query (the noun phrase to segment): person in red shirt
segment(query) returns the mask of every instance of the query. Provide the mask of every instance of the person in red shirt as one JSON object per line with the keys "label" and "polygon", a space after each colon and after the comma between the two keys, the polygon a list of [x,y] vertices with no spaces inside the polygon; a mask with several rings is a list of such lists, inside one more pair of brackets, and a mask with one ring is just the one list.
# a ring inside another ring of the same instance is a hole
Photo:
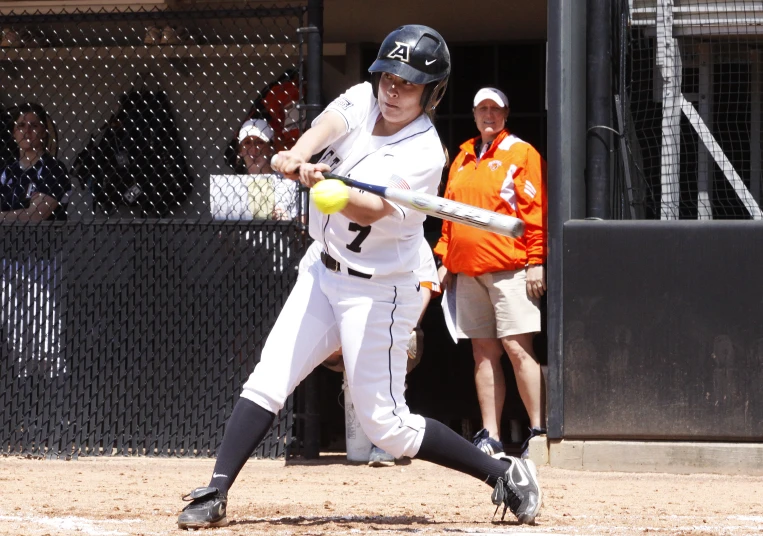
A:
{"label": "person in red shirt", "polygon": [[[443,288],[454,290],[456,295],[456,327],[459,338],[471,338],[475,363],[475,380],[484,428],[474,438],[475,445],[494,457],[504,456],[500,426],[506,388],[500,360],[503,352],[507,353],[514,371],[519,392],[530,420],[530,438],[545,433],[541,415],[542,372],[533,352],[532,344],[534,336],[542,328],[539,301],[546,289],[544,264],[546,257],[546,177],[545,162],[534,148],[509,132],[505,127],[509,112],[508,98],[501,90],[485,87],[475,94],[473,114],[480,136],[465,141],[450,170],[444,197],[523,219],[527,228],[521,239],[502,236],[456,223],[443,221],[442,235],[433,253],[441,258],[440,276]],[[527,455],[528,439],[523,448],[523,456]],[[457,285],[451,284],[457,273]]]}

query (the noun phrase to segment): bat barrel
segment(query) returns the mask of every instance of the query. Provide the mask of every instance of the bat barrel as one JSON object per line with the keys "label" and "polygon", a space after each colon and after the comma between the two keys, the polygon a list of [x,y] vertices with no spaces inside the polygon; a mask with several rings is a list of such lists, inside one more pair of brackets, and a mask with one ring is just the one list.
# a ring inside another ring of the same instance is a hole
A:
{"label": "bat barrel", "polygon": [[459,202],[445,199],[434,195],[395,188],[365,183],[325,171],[322,176],[327,179],[332,179],[341,181],[348,186],[369,192],[394,202],[435,217],[485,230],[486,231],[517,238],[523,236],[525,229],[525,223],[520,219]]}

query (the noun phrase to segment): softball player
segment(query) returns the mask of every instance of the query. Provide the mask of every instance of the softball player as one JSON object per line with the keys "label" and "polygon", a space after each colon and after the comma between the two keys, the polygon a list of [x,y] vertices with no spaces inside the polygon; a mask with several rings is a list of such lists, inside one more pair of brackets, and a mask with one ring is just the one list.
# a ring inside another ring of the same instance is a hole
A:
{"label": "softball player", "polygon": [[[493,486],[492,503],[510,508],[522,523],[532,523],[540,509],[541,495],[533,462],[515,458],[493,459],[443,424],[411,413],[404,399],[408,339],[416,324],[422,305],[419,282],[413,271],[418,267],[425,215],[358,190],[351,190],[348,206],[336,214],[324,215],[310,202],[310,235],[323,246],[319,263],[313,263],[300,275],[264,346],[260,360],[247,382],[228,422],[209,486],[195,489],[185,497],[191,502],[178,517],[180,529],[226,526],[227,493],[244,464],[266,434],[289,395],[306,376],[336,349],[342,346],[349,390],[360,422],[371,442],[397,457],[416,457],[470,474]],[[401,26],[386,37],[372,66],[373,82],[356,85],[331,103],[290,151],[278,152],[272,168],[310,188],[323,178],[322,173],[330,170],[371,183],[397,186],[435,195],[446,159],[431,117],[445,90],[450,70],[450,56],[445,42],[436,31],[421,25]],[[320,164],[309,164],[311,156],[325,149]]]}

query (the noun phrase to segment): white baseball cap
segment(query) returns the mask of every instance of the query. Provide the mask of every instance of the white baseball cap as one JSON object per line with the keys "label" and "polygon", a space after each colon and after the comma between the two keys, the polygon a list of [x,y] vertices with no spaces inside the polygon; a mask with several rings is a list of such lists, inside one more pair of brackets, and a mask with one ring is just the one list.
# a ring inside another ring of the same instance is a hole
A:
{"label": "white baseball cap", "polygon": [[501,90],[490,87],[479,89],[474,98],[473,107],[477,107],[483,100],[490,100],[494,102],[502,108],[508,107],[508,98]]}
{"label": "white baseball cap", "polygon": [[274,136],[274,132],[273,130],[265,119],[251,119],[242,124],[238,137],[239,144],[246,138],[252,136],[256,137],[266,142],[270,142]]}

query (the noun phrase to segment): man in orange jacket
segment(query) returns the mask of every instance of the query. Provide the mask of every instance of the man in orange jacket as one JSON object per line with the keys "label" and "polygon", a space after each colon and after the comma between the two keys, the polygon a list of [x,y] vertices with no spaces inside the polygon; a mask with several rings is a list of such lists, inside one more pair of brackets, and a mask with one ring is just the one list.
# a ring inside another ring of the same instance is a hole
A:
{"label": "man in orange jacket", "polygon": [[[523,219],[527,227],[524,236],[517,239],[491,233],[456,223],[443,221],[442,235],[433,253],[441,258],[440,276],[443,288],[449,288],[453,276],[458,274],[456,289],[456,326],[459,337],[471,339],[475,364],[475,380],[484,428],[474,437],[474,443],[484,451],[496,457],[505,455],[499,433],[506,388],[500,360],[505,349],[513,367],[519,392],[530,420],[530,438],[545,433],[541,413],[542,373],[532,349],[533,336],[542,329],[539,302],[546,289],[544,264],[546,257],[546,163],[534,148],[504,129],[509,113],[508,99],[501,90],[483,87],[475,96],[473,114],[480,136],[466,141],[450,169],[445,197],[451,199]],[[526,456],[529,437],[523,449]]]}

